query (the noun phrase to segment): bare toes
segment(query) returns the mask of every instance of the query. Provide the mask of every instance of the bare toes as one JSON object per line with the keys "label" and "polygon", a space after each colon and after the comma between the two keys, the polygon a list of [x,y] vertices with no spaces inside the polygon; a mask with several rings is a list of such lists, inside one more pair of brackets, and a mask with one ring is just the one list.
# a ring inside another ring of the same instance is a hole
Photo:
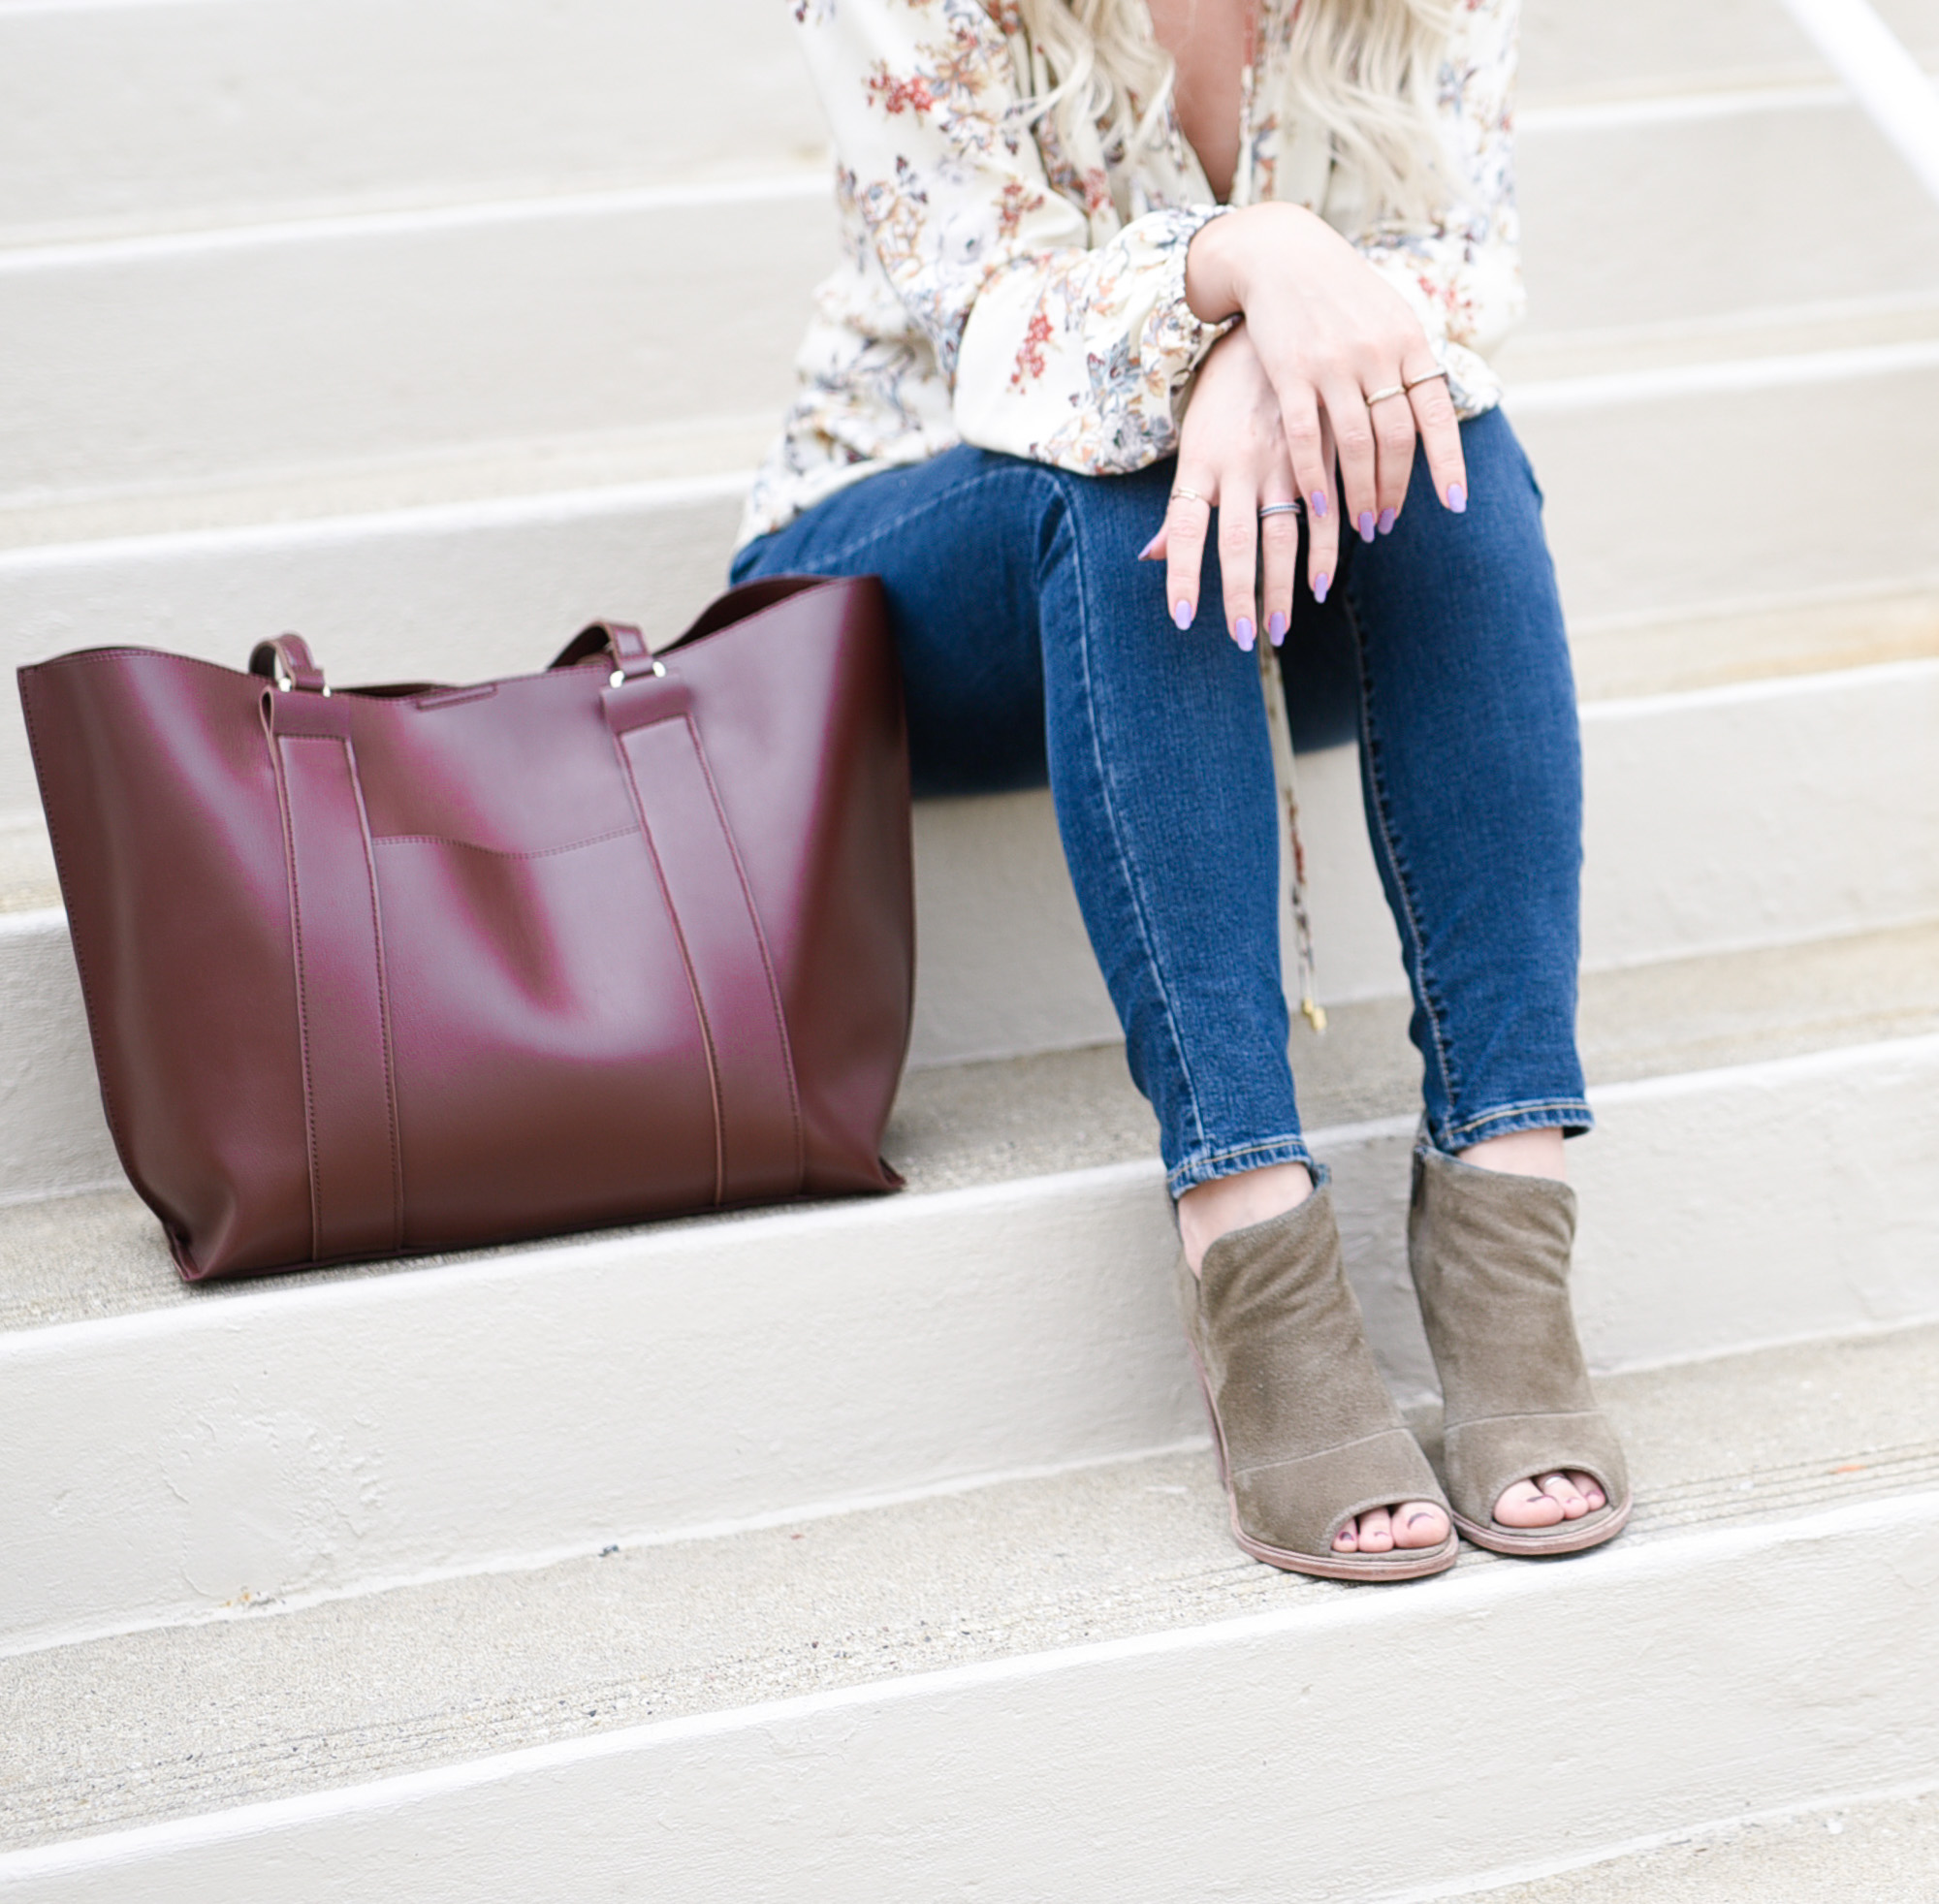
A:
{"label": "bare toes", "polygon": [[1394,1545],[1389,1512],[1383,1508],[1373,1508],[1361,1514],[1358,1521],[1358,1545],[1361,1552],[1378,1553],[1389,1551]]}
{"label": "bare toes", "polygon": [[1415,1501],[1404,1504],[1393,1511],[1391,1518],[1394,1543],[1405,1550],[1437,1546],[1448,1537],[1449,1523],[1444,1510],[1435,1504]]}
{"label": "bare toes", "polygon": [[1520,1529],[1538,1529],[1555,1526],[1565,1517],[1561,1503],[1544,1492],[1533,1480],[1525,1479],[1511,1484],[1495,1503],[1493,1517],[1500,1525]]}
{"label": "bare toes", "polygon": [[1335,1537],[1332,1544],[1336,1552],[1350,1554],[1358,1551],[1356,1523],[1350,1519]]}
{"label": "bare toes", "polygon": [[1565,1519],[1580,1518],[1589,1511],[1588,1503],[1569,1475],[1559,1472],[1552,1472],[1540,1477],[1539,1485],[1542,1493],[1559,1505]]}
{"label": "bare toes", "polygon": [[1569,1477],[1586,1501],[1590,1511],[1597,1511],[1607,1505],[1607,1498],[1604,1490],[1590,1475],[1571,1471]]}

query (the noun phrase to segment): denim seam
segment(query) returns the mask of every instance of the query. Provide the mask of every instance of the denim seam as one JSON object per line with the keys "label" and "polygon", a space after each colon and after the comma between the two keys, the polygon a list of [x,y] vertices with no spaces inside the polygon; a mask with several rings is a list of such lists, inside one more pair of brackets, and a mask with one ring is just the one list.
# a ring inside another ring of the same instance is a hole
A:
{"label": "denim seam", "polygon": [[1450,1140],[1472,1137],[1472,1133],[1503,1121],[1533,1115],[1580,1113],[1580,1122],[1593,1125],[1593,1113],[1586,1100],[1577,1098],[1516,1101],[1447,1125],[1445,1135]]}
{"label": "denim seam", "polygon": [[1368,778],[1373,787],[1379,847],[1385,858],[1404,915],[1405,932],[1422,1011],[1428,1025],[1445,1093],[1451,1110],[1457,1096],[1442,1024],[1439,997],[1428,967],[1424,936],[1420,928],[1407,873],[1392,836],[1388,811],[1388,795],[1379,764],[1372,711],[1372,682],[1366,660],[1364,633],[1350,590],[1342,604],[1353,641],[1360,684],[1361,742]]}
{"label": "denim seam", "polygon": [[1301,1134],[1292,1133],[1242,1146],[1189,1155],[1167,1173],[1166,1186],[1174,1200],[1186,1190],[1218,1177],[1240,1173],[1224,1169],[1208,1171],[1207,1166],[1233,1163],[1240,1159],[1269,1153],[1279,1154],[1278,1160],[1302,1163],[1318,1176],[1319,1168]]}
{"label": "denim seam", "polygon": [[[1084,713],[1102,803],[1148,970],[1163,1009],[1163,1021],[1190,1110],[1194,1142],[1203,1144],[1205,1131],[1195,1085],[1177,1026],[1172,1001],[1151,936],[1135,867],[1122,829],[1098,735],[1092,671],[1088,590],[1081,536],[1070,535],[1072,570],[1078,600],[1077,623],[1081,678],[1084,683]],[[1051,486],[1058,493],[1068,525],[1074,504],[1059,472],[1051,471]]]}

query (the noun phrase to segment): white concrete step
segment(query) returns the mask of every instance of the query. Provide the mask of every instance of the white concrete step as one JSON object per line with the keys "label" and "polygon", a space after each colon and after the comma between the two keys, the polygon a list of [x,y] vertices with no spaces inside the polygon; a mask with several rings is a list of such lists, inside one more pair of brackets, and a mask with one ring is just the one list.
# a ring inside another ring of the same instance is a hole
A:
{"label": "white concrete step", "polygon": [[[199,4],[11,4],[0,9],[0,244],[417,204],[535,195],[789,163],[822,143],[822,122],[779,9],[746,0],[698,8],[617,0],[501,0],[485,13],[455,0],[425,0],[407,10],[329,0],[199,0]],[[1523,104],[1529,109],[1776,85],[1824,85],[1828,76],[1806,41],[1773,0],[1732,0],[1693,14],[1673,0],[1649,0],[1608,19],[1573,0],[1536,0],[1525,10]],[[1928,0],[1892,0],[1884,11],[1917,52],[1939,55],[1939,13]]]}
{"label": "white concrete step", "polygon": [[[903,1197],[669,1224],[447,1260],[188,1290],[175,1280],[152,1222],[126,1192],[20,1205],[0,1218],[0,1444],[35,1452],[0,1471],[10,1566],[0,1573],[0,1647],[214,1615],[242,1602],[301,1603],[680,1534],[1161,1446],[1197,1432],[1198,1412],[1170,1304],[1172,1230],[1145,1111],[1109,1050],[915,1076],[889,1143],[913,1184]],[[1576,1288],[1585,1340],[1599,1369],[1635,1368],[1768,1343],[1939,1318],[1939,953],[1928,929],[1592,978],[1584,1037],[1601,1128],[1571,1163],[1585,1208]],[[1343,1009],[1324,1041],[1303,1033],[1294,1054],[1318,1153],[1335,1167],[1351,1265],[1383,1364],[1410,1399],[1432,1386],[1400,1246],[1417,1064],[1404,1041],[1404,1008],[1382,1003]]]}
{"label": "white concrete step", "polygon": [[7,3],[0,13],[0,243],[259,221],[263,218],[508,197],[759,170],[820,156],[824,128],[784,11],[759,0],[712,0],[701,8],[667,0],[500,0],[487,8],[437,0],[399,9],[375,0],[170,0],[79,6]]}
{"label": "white concrete step", "polygon": [[[0,250],[0,324],[13,345],[0,365],[0,404],[14,424],[0,443],[0,500],[23,507],[76,493],[252,479],[440,450],[671,425],[780,408],[813,284],[835,260],[835,226],[824,166],[750,179],[664,184]],[[1826,104],[1610,127],[1542,121],[1524,139],[1521,187],[1534,325],[1542,333],[1675,321],[1835,298],[1875,298],[1939,289],[1939,214],[1853,107],[1829,95]]]}
{"label": "white concrete step", "polygon": [[[1592,971],[1939,919],[1939,760],[1927,743],[1939,726],[1939,657],[1817,675],[1744,681],[1681,693],[1586,703],[1583,718],[1588,806],[1583,951]],[[1075,906],[1047,794],[920,803],[917,809],[918,984],[911,1063],[918,1068],[1105,1041],[1117,1027]],[[64,915],[52,905],[44,838],[31,823],[16,832],[14,893],[38,908],[0,913],[0,1202],[120,1181],[101,1112]],[[1354,750],[1337,747],[1307,756],[1299,773],[1321,996],[1329,1006],[1405,990],[1398,942],[1367,844]]]}
{"label": "white concrete step", "polygon": [[[0,657],[6,668],[106,639],[150,642],[225,659],[269,630],[300,625],[350,679],[389,679],[404,668],[465,679],[529,665],[534,644],[595,614],[623,614],[654,629],[675,630],[721,587],[747,476],[774,428],[774,408],[759,413],[600,439],[412,460],[382,469],[46,508],[1,520]],[[1939,576],[1939,473],[1926,450],[1923,420],[1939,400],[1939,298],[1912,306],[1869,306],[1872,343],[1820,347],[1863,317],[1740,329],[1743,356],[1717,361],[1714,331],[1687,336],[1680,365],[1648,361],[1661,334],[1628,333],[1606,343],[1607,375],[1579,375],[1585,351],[1527,352],[1549,374],[1517,382],[1510,405],[1547,492],[1549,526],[1571,620],[1579,629],[1876,587],[1928,588]],[[0,812],[31,803],[13,697],[0,714]],[[1810,480],[1787,478],[1802,442],[1810,444]]]}
{"label": "white concrete step", "polygon": [[1870,1904],[1870,1900],[1928,1900],[1939,1891],[1939,1793],[1925,1776],[1903,1792],[1854,1802],[1843,1793],[1748,1818],[1734,1818],[1696,1831],[1672,1830],[1616,1856],[1471,1894],[1490,1904],[1747,1904],[1778,1898]]}
{"label": "white concrete step", "polygon": [[990,1897],[1023,1900],[1292,1895],[1318,1903],[1432,1897],[1656,1837],[1929,1779],[1939,1723],[1922,1689],[1939,1666],[1929,1583],[1939,1559],[1939,1331],[1800,1346],[1603,1381],[1632,1451],[1639,1508],[1619,1543],[1564,1565],[1518,1564],[1470,1552],[1448,1577],[1366,1592],[1273,1572],[1231,1548],[1208,1453],[1201,1447],[711,1538],[633,1545],[553,1566],[50,1650],[10,1663],[13,1724],[0,1738],[9,1799],[0,1895],[27,1904],[141,1898],[147,1904],[310,1904],[395,1893],[401,1870],[415,1904],[627,1894],[644,1880],[664,1899]]}

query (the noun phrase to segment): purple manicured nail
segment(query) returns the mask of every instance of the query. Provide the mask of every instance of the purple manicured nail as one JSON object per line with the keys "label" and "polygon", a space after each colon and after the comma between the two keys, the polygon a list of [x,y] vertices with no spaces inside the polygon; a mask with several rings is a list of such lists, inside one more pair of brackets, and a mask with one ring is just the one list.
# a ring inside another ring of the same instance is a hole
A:
{"label": "purple manicured nail", "polygon": [[1236,621],[1233,631],[1235,641],[1241,650],[1249,652],[1253,651],[1256,643],[1256,632],[1254,624],[1250,619],[1242,617]]}
{"label": "purple manicured nail", "polygon": [[1138,554],[1137,559],[1141,561],[1154,558],[1154,552],[1163,531],[1160,529]]}
{"label": "purple manicured nail", "polygon": [[1455,483],[1449,485],[1446,493],[1446,505],[1454,513],[1465,513],[1468,500],[1467,492],[1463,485]]}
{"label": "purple manicured nail", "polygon": [[1283,644],[1287,630],[1287,618],[1283,612],[1275,611],[1268,618],[1267,629],[1272,646],[1277,649]]}
{"label": "purple manicured nail", "polygon": [[1189,601],[1182,598],[1174,604],[1173,618],[1178,629],[1185,630],[1191,626],[1195,615],[1194,605]]}
{"label": "purple manicured nail", "polygon": [[1397,521],[1398,511],[1393,508],[1385,508],[1381,511],[1378,523],[1378,532],[1383,535],[1390,534]]}
{"label": "purple manicured nail", "polygon": [[1327,515],[1327,504],[1324,492],[1315,491],[1310,497],[1311,507],[1316,518],[1322,519]]}
{"label": "purple manicured nail", "polygon": [[1326,599],[1331,578],[1323,572],[1315,578],[1312,584],[1312,591],[1316,602],[1323,604]]}
{"label": "purple manicured nail", "polygon": [[1376,531],[1376,519],[1373,513],[1362,511],[1357,519],[1356,525],[1363,543],[1370,543],[1374,540]]}

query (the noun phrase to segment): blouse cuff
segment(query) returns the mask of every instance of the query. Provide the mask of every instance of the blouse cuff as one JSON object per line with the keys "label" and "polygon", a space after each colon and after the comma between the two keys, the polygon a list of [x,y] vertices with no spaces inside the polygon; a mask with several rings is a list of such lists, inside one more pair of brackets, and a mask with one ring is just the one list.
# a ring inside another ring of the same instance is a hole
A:
{"label": "blouse cuff", "polygon": [[1186,280],[1191,243],[1200,231],[1234,207],[1221,205],[1172,210],[1152,216],[1164,218],[1172,227],[1162,275],[1148,333],[1148,344],[1158,358],[1176,364],[1172,384],[1175,407],[1181,412],[1184,386],[1214,344],[1238,323],[1237,315],[1217,321],[1202,320],[1192,311],[1186,293]]}
{"label": "blouse cuff", "polygon": [[1193,314],[1184,293],[1189,243],[1224,206],[1163,208],[1134,219],[1102,247],[1025,255],[984,284],[964,335],[953,402],[958,428],[966,441],[1085,474],[1123,474],[1143,468],[1174,452],[1190,377],[1231,322],[1207,323]]}

